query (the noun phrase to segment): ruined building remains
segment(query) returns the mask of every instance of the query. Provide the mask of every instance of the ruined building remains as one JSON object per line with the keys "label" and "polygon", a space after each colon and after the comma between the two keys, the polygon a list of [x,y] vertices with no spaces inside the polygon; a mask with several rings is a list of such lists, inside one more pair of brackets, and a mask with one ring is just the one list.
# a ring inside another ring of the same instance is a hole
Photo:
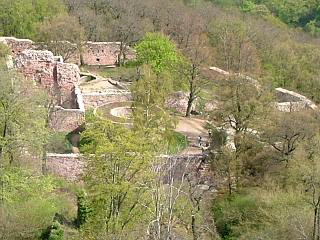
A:
{"label": "ruined building remains", "polygon": [[[122,55],[125,55],[126,60],[130,60],[134,59],[136,55],[134,50],[132,48],[122,45],[121,42],[93,42],[89,41],[83,44],[80,48],[75,44],[65,41],[60,41],[61,45],[68,45],[67,49],[70,51],[67,55],[69,55],[68,59],[65,61],[79,65],[81,63],[86,65],[109,66],[113,66],[117,64]],[[27,39],[17,39],[13,37],[0,37],[0,42],[6,42],[10,47],[13,55],[15,56],[21,53],[25,50],[41,50],[46,49],[45,44],[37,43]]]}
{"label": "ruined building remains", "polygon": [[70,132],[80,127],[84,120],[84,109],[83,100],[79,89],[80,75],[80,70],[78,66],[74,64],[61,62],[61,59],[54,56],[52,52],[44,50],[36,50],[30,49],[31,44],[30,40],[19,40],[12,38],[1,38],[0,42],[8,45],[11,51],[12,55],[13,66],[27,78],[34,81],[40,86],[44,87],[48,92],[51,99],[55,107],[52,110],[51,121],[50,123],[52,128],[57,131],[64,132]]}

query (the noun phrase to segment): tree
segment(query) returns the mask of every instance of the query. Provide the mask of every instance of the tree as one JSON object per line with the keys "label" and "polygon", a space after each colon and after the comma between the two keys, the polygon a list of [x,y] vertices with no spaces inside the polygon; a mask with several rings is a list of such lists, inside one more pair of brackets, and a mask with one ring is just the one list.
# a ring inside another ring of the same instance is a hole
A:
{"label": "tree", "polygon": [[256,75],[260,73],[260,61],[257,50],[250,38],[247,27],[244,23],[235,18],[230,18],[226,17],[223,19],[213,23],[209,30],[210,35],[213,47],[215,47],[217,51],[217,55],[216,60],[219,66],[220,66],[225,70],[232,73],[238,73],[245,74]]}
{"label": "tree", "polygon": [[201,70],[207,65],[210,60],[210,50],[211,50],[208,46],[206,36],[199,36],[195,37],[190,37],[189,46],[182,50],[185,54],[187,59],[182,68],[182,74],[186,79],[189,94],[188,99],[188,103],[186,113],[186,117],[190,117],[192,107],[194,102],[198,97],[203,87],[204,87],[208,84],[208,80],[204,77]]}
{"label": "tree", "polygon": [[249,150],[258,145],[258,138],[264,122],[268,119],[269,114],[273,108],[271,103],[272,97],[268,88],[264,86],[260,86],[258,82],[248,77],[237,74],[234,75],[229,75],[222,79],[218,84],[217,91],[217,95],[219,102],[218,108],[213,112],[212,117],[220,129],[226,130],[229,136],[225,146],[221,152],[222,154],[217,155],[218,158],[227,159],[227,163],[225,171],[228,177],[228,185],[229,193],[232,194],[232,178],[238,184],[244,169],[244,164],[248,156],[246,156]]}
{"label": "tree", "polygon": [[166,98],[170,89],[170,76],[166,75],[165,73],[160,75],[160,72],[157,76],[151,69],[153,68],[145,66],[142,70],[142,77],[132,85],[132,89],[133,99],[134,101],[132,106],[134,122],[134,127],[136,130],[144,132],[145,136],[157,146],[157,150],[161,152],[161,146],[167,148],[168,141],[166,141],[166,137],[172,132],[175,126],[175,123],[173,119],[169,114],[164,107]]}
{"label": "tree", "polygon": [[140,41],[136,47],[137,55],[137,63],[141,65],[143,64],[150,65],[154,73],[158,76],[162,73],[167,72],[174,73],[174,70],[181,58],[179,53],[176,47],[173,42],[168,39],[168,37],[158,33],[147,33],[145,37]]}
{"label": "tree", "polygon": [[118,55],[118,63],[121,67],[127,59],[126,55],[128,50],[131,45],[139,41],[144,35],[148,31],[152,31],[151,25],[147,19],[142,16],[144,15],[140,13],[143,6],[137,1],[110,1],[109,5],[110,5],[112,19],[110,22],[110,29],[108,33],[108,38],[112,41],[116,41],[120,42],[120,47]]}
{"label": "tree", "polygon": [[41,0],[36,1],[28,0],[19,0],[15,1],[5,0],[0,0],[0,35],[9,36],[13,36],[23,38],[33,38],[36,36],[37,26],[47,18],[51,18],[60,14],[64,12],[64,6],[61,0],[56,0],[51,1]]}
{"label": "tree", "polygon": [[220,103],[218,108],[213,115],[215,119],[219,122],[220,126],[224,126],[232,128],[235,132],[235,134],[252,132],[253,128],[255,130],[258,123],[264,120],[271,109],[271,104],[272,96],[269,89],[265,86],[261,86],[258,82],[248,77],[236,74],[228,76],[218,83],[217,91],[217,96]]}
{"label": "tree", "polygon": [[278,161],[283,161],[287,163],[291,160],[292,155],[299,145],[302,142],[309,139],[312,139],[316,133],[318,129],[315,118],[312,112],[297,112],[283,113],[279,112],[271,115],[270,121],[266,122],[264,129],[261,133],[261,139],[271,145],[278,153]]}
{"label": "tree", "polygon": [[1,200],[0,205],[0,239],[39,239],[41,234],[51,223],[56,213],[62,213],[64,208],[67,208],[65,199],[62,195],[58,196],[56,195],[57,187],[52,177],[45,176],[41,176],[20,168],[12,168],[12,167],[0,172],[3,186],[0,193]]}
{"label": "tree", "polygon": [[56,56],[62,56],[65,62],[72,58],[76,58],[79,54],[81,58],[83,42],[84,43],[86,38],[85,35],[84,30],[80,25],[77,19],[74,17],[66,15],[67,16],[58,16],[49,20],[44,21],[41,25],[39,31],[38,36],[38,40],[44,44],[48,50],[52,51]]}
{"label": "tree", "polygon": [[138,227],[146,216],[143,206],[149,204],[146,195],[152,176],[148,171],[154,155],[147,138],[132,130],[92,116],[87,117],[86,129],[81,136],[88,143],[83,147],[86,154],[87,169],[86,167],[85,180],[91,212],[87,221],[84,226],[85,235],[93,237],[95,239],[105,238],[116,239],[123,239],[135,236],[134,232],[138,231]]}
{"label": "tree", "polygon": [[313,240],[317,240],[320,239],[320,194],[319,190],[320,186],[319,171],[320,171],[319,152],[319,136],[318,134],[311,139],[307,139],[301,143],[299,145],[296,152],[294,152],[292,162],[289,167],[290,180],[289,180],[291,184],[295,184],[298,189],[300,188],[304,193],[304,197],[307,204],[311,205],[313,212],[313,222],[312,233],[307,234],[311,236]]}
{"label": "tree", "polygon": [[45,117],[46,111],[42,104],[45,99],[45,95],[43,91],[34,85],[31,81],[26,79],[14,72],[14,70],[8,70],[6,66],[0,65],[0,85],[1,89],[0,98],[0,161],[2,166],[7,164],[14,165],[19,165],[19,161],[25,152],[34,153],[41,152],[41,147],[47,136],[47,131],[45,125]]}

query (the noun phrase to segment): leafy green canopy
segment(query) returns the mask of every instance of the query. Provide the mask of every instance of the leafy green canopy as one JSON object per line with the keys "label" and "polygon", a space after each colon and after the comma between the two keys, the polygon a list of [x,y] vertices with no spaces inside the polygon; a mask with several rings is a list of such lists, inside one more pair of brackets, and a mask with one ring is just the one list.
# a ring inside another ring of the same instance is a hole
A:
{"label": "leafy green canopy", "polygon": [[10,164],[20,164],[19,160],[26,162],[25,159],[27,158],[25,152],[34,153],[40,153],[42,150],[43,142],[46,141],[48,132],[46,128],[45,121],[46,111],[42,104],[46,97],[45,93],[33,85],[32,81],[23,78],[11,70],[7,70],[3,65],[0,69],[0,153],[0,158],[1,164],[5,165],[9,161]]}
{"label": "leafy green canopy", "polygon": [[56,212],[59,212],[60,207],[63,205],[61,200],[58,200],[57,196],[54,193],[56,186],[52,178],[48,177],[37,176],[26,171],[18,169],[8,169],[1,173],[2,177],[1,183],[2,187],[0,195],[2,199],[0,203],[0,239],[38,239],[44,229],[51,224],[53,218]]}
{"label": "leafy green canopy", "polygon": [[98,239],[121,239],[136,228],[138,223],[142,221],[146,214],[144,205],[148,202],[146,195],[147,189],[153,177],[148,173],[154,156],[150,142],[139,133],[127,128],[93,116],[87,116],[86,130],[83,132],[82,137],[87,143],[83,149],[87,153],[86,158],[87,164],[85,181],[87,188],[88,198],[90,205],[91,213],[87,222],[84,226],[84,233],[88,238],[94,236]]}
{"label": "leafy green canopy", "polygon": [[172,72],[180,60],[181,56],[180,56],[174,43],[166,36],[159,33],[147,33],[146,35],[136,47],[137,55],[137,61],[140,65],[145,64],[150,65],[152,69],[157,75],[164,72],[164,71],[168,71]]}
{"label": "leafy green canopy", "polygon": [[30,0],[0,0],[0,35],[9,36],[13,36],[23,38],[34,38],[36,34],[38,25],[45,20],[53,17],[57,15],[65,13],[65,7],[61,0],[36,0],[38,1]]}

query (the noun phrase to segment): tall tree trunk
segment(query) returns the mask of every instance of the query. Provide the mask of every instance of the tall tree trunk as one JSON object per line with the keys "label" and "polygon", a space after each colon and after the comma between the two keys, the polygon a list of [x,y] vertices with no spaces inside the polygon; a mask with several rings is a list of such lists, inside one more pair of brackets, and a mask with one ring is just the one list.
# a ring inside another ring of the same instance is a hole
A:
{"label": "tall tree trunk", "polygon": [[196,219],[194,215],[192,215],[191,220],[191,224],[192,230],[193,240],[198,240],[198,237],[196,227]]}
{"label": "tall tree trunk", "polygon": [[312,233],[313,237],[313,240],[317,240],[317,234],[318,236],[317,231],[317,227],[318,223],[317,225],[318,217],[318,209],[316,206],[314,209],[313,225],[313,235]]}
{"label": "tall tree trunk", "polygon": [[185,117],[186,115],[186,117],[190,117],[192,108],[193,100],[191,97],[189,97],[188,102],[186,113]]}
{"label": "tall tree trunk", "polygon": [[186,117],[190,117],[193,103],[195,99],[195,95],[193,90],[191,87],[188,99],[188,103],[186,113]]}
{"label": "tall tree trunk", "polygon": [[319,208],[319,204],[317,207],[317,232],[316,230],[317,234],[316,233],[317,237],[317,238],[315,239],[320,240],[320,217]]}

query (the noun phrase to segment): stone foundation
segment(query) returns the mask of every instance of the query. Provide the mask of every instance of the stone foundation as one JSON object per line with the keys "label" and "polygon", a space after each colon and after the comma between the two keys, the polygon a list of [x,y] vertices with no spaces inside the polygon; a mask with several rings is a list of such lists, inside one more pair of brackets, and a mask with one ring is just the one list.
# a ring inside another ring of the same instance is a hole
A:
{"label": "stone foundation", "polygon": [[106,103],[117,102],[123,102],[130,101],[132,100],[132,96],[130,92],[126,91],[113,91],[115,92],[97,93],[89,93],[83,94],[84,103],[87,109],[88,108],[96,108],[108,104]]}

